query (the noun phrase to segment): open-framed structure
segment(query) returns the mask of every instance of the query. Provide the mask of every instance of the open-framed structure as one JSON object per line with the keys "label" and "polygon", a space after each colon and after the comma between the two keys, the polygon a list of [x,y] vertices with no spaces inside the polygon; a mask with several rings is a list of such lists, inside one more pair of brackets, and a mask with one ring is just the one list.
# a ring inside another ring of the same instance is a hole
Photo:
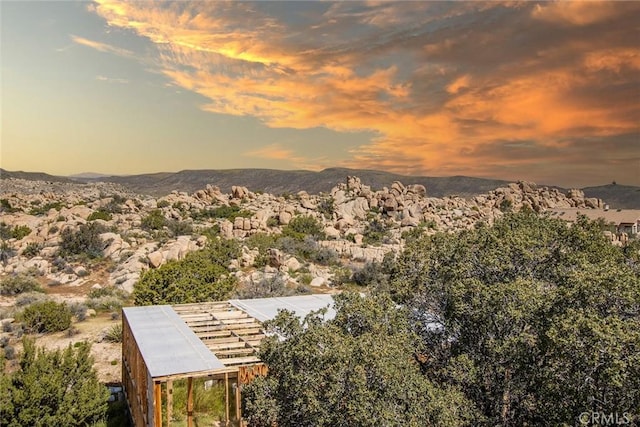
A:
{"label": "open-framed structure", "polygon": [[[123,308],[123,358],[122,380],[133,423],[136,427],[151,426],[194,425],[194,392],[196,388],[216,383],[223,386],[224,414],[224,425],[242,425],[241,402],[241,387],[258,375],[265,375],[267,368],[258,357],[259,348],[265,334],[261,323],[274,317],[280,309],[288,309],[300,317],[324,307],[328,307],[327,318],[334,316],[332,307],[333,301],[330,295],[301,296],[174,305],[133,307]],[[186,394],[185,414],[176,414],[174,410],[174,390],[177,383]]]}

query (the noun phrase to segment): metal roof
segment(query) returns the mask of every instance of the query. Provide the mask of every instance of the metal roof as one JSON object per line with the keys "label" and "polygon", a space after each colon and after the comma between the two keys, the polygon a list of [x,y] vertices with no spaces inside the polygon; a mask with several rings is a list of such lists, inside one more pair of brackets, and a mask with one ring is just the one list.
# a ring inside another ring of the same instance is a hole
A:
{"label": "metal roof", "polygon": [[251,299],[235,299],[228,302],[239,309],[244,311],[254,318],[262,322],[275,318],[279,310],[286,309],[295,313],[299,318],[303,318],[312,311],[327,307],[328,310],[324,317],[329,320],[335,317],[334,303],[332,295],[323,294],[313,295]]}
{"label": "metal roof", "polygon": [[156,377],[225,368],[225,366],[205,345],[174,310],[171,306],[143,306],[139,307],[123,307],[123,313],[127,320],[131,330],[151,377]]}

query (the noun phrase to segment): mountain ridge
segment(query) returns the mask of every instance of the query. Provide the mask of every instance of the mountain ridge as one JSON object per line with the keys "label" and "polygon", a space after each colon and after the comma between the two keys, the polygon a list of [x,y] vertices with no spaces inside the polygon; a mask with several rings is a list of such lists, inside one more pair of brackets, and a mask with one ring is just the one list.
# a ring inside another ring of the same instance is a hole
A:
{"label": "mountain ridge", "polygon": [[[159,172],[133,175],[89,176],[93,173],[82,173],[86,176],[61,177],[40,172],[8,171],[0,168],[0,178],[10,178],[69,183],[111,182],[119,184],[139,194],[146,194],[156,197],[175,191],[191,193],[204,188],[209,184],[219,187],[222,192],[230,192],[233,186],[243,186],[253,191],[277,194],[291,194],[303,191],[312,194],[327,192],[338,183],[344,181],[346,176],[358,176],[363,182],[375,189],[389,188],[394,181],[399,181],[405,184],[420,184],[426,186],[428,196],[439,197],[456,195],[465,198],[470,198],[506,185],[512,181],[462,176],[436,177],[403,175],[368,169],[354,169],[335,167],[316,172],[305,170],[284,170],[253,168],[233,169],[188,169],[177,172]],[[601,185],[582,188],[586,197],[595,197],[603,200],[613,208],[629,209],[640,208],[640,187],[618,184]],[[565,191],[569,189],[552,185],[540,185],[559,189]]]}

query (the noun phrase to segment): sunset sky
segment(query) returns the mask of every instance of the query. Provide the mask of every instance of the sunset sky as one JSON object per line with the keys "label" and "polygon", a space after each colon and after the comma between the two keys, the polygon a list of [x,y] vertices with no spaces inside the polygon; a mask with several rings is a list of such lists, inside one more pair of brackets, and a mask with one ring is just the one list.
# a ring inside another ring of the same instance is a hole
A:
{"label": "sunset sky", "polygon": [[319,170],[334,166],[384,170],[404,174],[434,176],[464,175],[579,187],[612,183],[640,185],[640,2],[384,2],[227,2],[211,1],[165,2],[90,1],[1,2],[1,168],[66,175],[89,171],[116,175],[191,169],[259,168]]}

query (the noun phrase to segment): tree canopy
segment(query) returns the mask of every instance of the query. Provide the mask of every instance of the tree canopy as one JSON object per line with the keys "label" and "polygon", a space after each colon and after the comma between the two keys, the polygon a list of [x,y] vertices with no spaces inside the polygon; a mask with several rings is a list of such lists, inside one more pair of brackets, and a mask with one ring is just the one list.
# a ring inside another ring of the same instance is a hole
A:
{"label": "tree canopy", "polygon": [[20,370],[0,377],[0,425],[9,427],[32,426],[87,426],[103,422],[107,411],[109,392],[98,380],[90,353],[90,344],[82,343],[76,348],[70,346],[63,350],[48,351],[36,348],[34,341],[30,339],[23,339],[24,349],[20,362]]}
{"label": "tree canopy", "polygon": [[[492,227],[483,227],[454,235],[438,235],[413,242],[399,258],[388,289],[397,301],[412,307],[414,327],[421,336],[426,353],[422,369],[444,382],[461,387],[487,420],[488,425],[508,425],[573,423],[579,414],[585,411],[608,413],[637,412],[640,407],[640,304],[640,278],[635,261],[624,250],[613,245],[603,237],[601,223],[581,219],[573,225],[528,213],[509,214]],[[424,324],[436,321],[441,327],[428,329]]]}
{"label": "tree canopy", "polygon": [[342,294],[335,297],[337,314],[336,319],[323,323],[321,314],[314,314],[301,321],[289,312],[283,312],[265,326],[272,335],[261,347],[260,358],[269,365],[268,377],[255,379],[244,391],[245,415],[252,426],[270,426],[275,423],[279,426],[393,426],[397,425],[424,426],[432,425],[455,426],[471,418],[470,404],[454,386],[439,387],[422,374],[414,355],[417,336],[410,330],[407,313],[385,296],[362,298],[357,294]]}
{"label": "tree canopy", "polygon": [[148,270],[142,274],[141,278],[134,286],[133,296],[136,305],[171,304],[190,303],[221,300],[227,298],[234,289],[236,281],[230,274],[227,267],[230,261],[238,256],[240,251],[236,242],[232,240],[215,240],[202,250],[187,254],[184,259],[169,262],[157,269]]}
{"label": "tree canopy", "polygon": [[426,425],[506,425],[575,425],[581,412],[640,415],[640,254],[638,244],[622,248],[614,246],[602,235],[603,224],[582,218],[569,227],[565,222],[524,212],[507,214],[492,226],[481,225],[470,231],[413,238],[394,261],[386,260],[371,289],[373,295],[365,298],[350,293],[336,296],[336,318],[323,323],[319,314],[300,322],[291,313],[283,313],[266,327],[274,335],[261,348],[261,357],[269,366],[269,374],[248,386],[245,395],[245,413],[254,425]]}

